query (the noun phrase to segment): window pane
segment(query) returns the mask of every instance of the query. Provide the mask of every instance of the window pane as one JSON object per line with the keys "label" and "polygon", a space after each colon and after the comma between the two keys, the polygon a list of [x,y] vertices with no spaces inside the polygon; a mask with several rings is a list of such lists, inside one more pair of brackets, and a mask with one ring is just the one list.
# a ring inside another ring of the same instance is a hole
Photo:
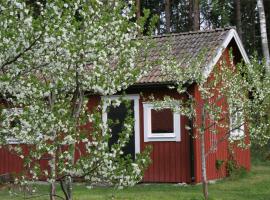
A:
{"label": "window pane", "polygon": [[151,113],[152,122],[151,120],[152,129],[152,133],[156,134],[161,133],[172,133],[174,132],[173,121],[173,112],[170,110],[172,109],[153,110],[152,108]]}
{"label": "window pane", "polygon": [[243,112],[241,111],[237,111],[237,112],[231,115],[230,122],[231,123],[230,126],[231,131],[230,134],[231,139],[237,140],[242,138],[244,135],[244,124],[243,126],[244,119]]}
{"label": "window pane", "polygon": [[[110,105],[108,111],[107,116],[108,120],[112,122],[109,126],[111,129],[111,137],[109,140],[109,147],[111,148],[112,145],[117,143],[119,139],[119,135],[123,130],[123,126],[128,115],[129,114],[134,117],[134,102],[133,100],[129,102],[121,102],[119,106],[114,106]],[[123,156],[130,154],[132,159],[135,160],[135,140],[134,131],[130,136],[129,140],[125,147],[123,147]]]}

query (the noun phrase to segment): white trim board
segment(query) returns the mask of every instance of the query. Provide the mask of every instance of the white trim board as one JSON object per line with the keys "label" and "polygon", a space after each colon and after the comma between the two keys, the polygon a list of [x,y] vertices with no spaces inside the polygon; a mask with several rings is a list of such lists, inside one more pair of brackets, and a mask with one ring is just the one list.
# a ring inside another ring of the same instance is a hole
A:
{"label": "white trim board", "polygon": [[137,153],[140,153],[140,127],[139,108],[139,101],[140,97],[139,94],[129,94],[131,95],[127,95],[121,96],[123,95],[118,95],[102,96],[102,101],[105,100],[103,105],[102,106],[102,119],[103,123],[107,124],[107,114],[106,110],[108,105],[106,103],[106,99],[115,100],[121,98],[123,99],[134,100],[134,121],[135,119],[134,126],[134,131],[135,137],[134,135],[135,141],[135,157]]}
{"label": "white trim board", "polygon": [[239,37],[239,36],[235,29],[231,29],[227,34],[226,38],[225,39],[221,45],[217,50],[216,54],[213,59],[209,62],[205,69],[203,73],[205,77],[208,77],[212,71],[214,67],[217,63],[221,57],[224,51],[228,46],[229,44],[232,40],[233,38],[236,42],[237,46],[239,49],[241,56],[242,56],[245,63],[248,64],[250,63],[250,61],[244,48],[240,38]]}

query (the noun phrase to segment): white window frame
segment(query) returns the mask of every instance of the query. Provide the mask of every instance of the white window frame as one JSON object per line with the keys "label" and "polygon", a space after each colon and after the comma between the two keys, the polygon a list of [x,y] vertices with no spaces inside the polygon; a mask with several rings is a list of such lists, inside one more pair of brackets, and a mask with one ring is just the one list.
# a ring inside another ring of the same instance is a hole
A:
{"label": "white window frame", "polygon": [[171,133],[160,133],[158,134],[152,133],[152,126],[151,119],[152,121],[151,110],[155,109],[154,108],[154,105],[150,103],[143,103],[144,121],[144,142],[161,141],[171,141],[180,142],[181,140],[181,131],[180,129],[181,125],[180,114],[178,113],[173,113],[173,125],[174,131]]}
{"label": "white window frame", "polygon": [[135,158],[137,153],[140,153],[140,127],[139,108],[139,101],[140,97],[139,94],[129,94],[131,95],[127,95],[121,96],[123,95],[117,95],[103,96],[101,97],[103,102],[102,109],[102,120],[104,124],[107,124],[108,116],[107,110],[108,104],[108,100],[117,100],[121,99],[126,100],[133,100],[134,102],[134,126],[135,150]]}
{"label": "white window frame", "polygon": [[[233,118],[231,112],[230,115],[230,140],[234,141],[243,139],[245,136],[245,125],[243,124],[237,129],[231,130],[234,128],[233,125]],[[243,119],[243,112],[239,111],[237,111],[237,112],[233,114],[237,116],[236,117],[240,117],[238,116],[239,114],[241,119],[242,117]]]}

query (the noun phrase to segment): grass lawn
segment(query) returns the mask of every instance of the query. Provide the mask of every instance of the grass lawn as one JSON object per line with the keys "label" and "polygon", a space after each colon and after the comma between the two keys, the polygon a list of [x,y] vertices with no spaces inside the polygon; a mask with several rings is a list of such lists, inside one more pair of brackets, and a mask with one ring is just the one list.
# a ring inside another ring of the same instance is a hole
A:
{"label": "grass lawn", "polygon": [[[192,186],[182,186],[174,184],[141,184],[131,188],[120,190],[114,190],[110,188],[102,188],[88,189],[83,185],[74,185],[74,200],[101,200],[105,199],[124,200],[155,200],[159,199],[163,200],[201,200],[202,198],[200,185]],[[233,178],[229,178],[210,185],[209,190],[211,199],[218,200],[270,200],[270,163],[258,163],[253,166],[251,172],[247,174]],[[25,199],[20,196],[10,196],[7,190],[2,188],[0,191],[0,200],[21,199]],[[48,188],[45,184],[42,186],[38,186],[40,192],[39,194],[45,193]],[[39,198],[30,198],[36,200],[42,200],[49,199],[47,195]]]}

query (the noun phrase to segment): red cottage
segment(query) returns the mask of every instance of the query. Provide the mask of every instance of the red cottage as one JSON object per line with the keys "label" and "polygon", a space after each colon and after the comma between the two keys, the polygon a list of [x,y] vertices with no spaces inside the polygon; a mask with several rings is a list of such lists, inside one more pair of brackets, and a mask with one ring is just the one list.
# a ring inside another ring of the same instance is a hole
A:
{"label": "red cottage", "polygon": [[[143,77],[135,84],[131,86],[125,91],[127,99],[131,101],[130,107],[133,111],[135,120],[134,129],[134,133],[125,152],[131,154],[133,157],[148,145],[152,145],[153,149],[151,156],[153,162],[146,172],[144,177],[143,182],[157,182],[176,183],[180,182],[191,183],[199,183],[201,180],[200,141],[191,136],[197,133],[196,129],[189,132],[185,129],[185,125],[189,125],[195,123],[180,114],[173,113],[167,109],[157,112],[153,109],[153,105],[146,101],[151,95],[159,99],[165,96],[169,96],[179,99],[188,97],[180,96],[175,90],[167,88],[171,84],[173,84],[173,80],[167,80],[158,67]],[[190,32],[170,35],[159,36],[155,37],[157,44],[156,52],[169,42],[171,44],[173,55],[180,60],[187,60],[198,55],[204,49],[208,50],[206,54],[207,58],[205,74],[210,78],[212,70],[218,64],[221,59],[225,59],[229,62],[229,52],[231,48],[236,62],[249,62],[247,55],[237,33],[234,29],[218,29],[209,31]],[[219,143],[215,151],[207,157],[207,175],[209,180],[224,178],[227,174],[226,169],[226,162],[231,159],[231,155],[228,149],[228,141],[224,140],[223,142]],[[10,154],[3,149],[0,149],[0,174],[11,172],[19,172],[22,168],[22,163],[20,158]],[[105,112],[106,108],[111,105],[103,105],[103,121],[105,122],[109,119],[117,119],[121,122],[124,118],[126,113],[126,107],[121,105],[115,108],[111,107],[110,112]],[[234,149],[234,158],[238,165],[250,170],[250,149],[241,149],[235,146]],[[116,95],[108,96],[89,95],[89,100],[88,105],[90,109],[98,105],[102,98],[116,99],[120,96]],[[223,134],[213,135],[208,132],[205,137],[206,141],[206,150],[209,150],[211,144],[224,136],[226,129]],[[200,102],[200,93],[195,83],[189,87],[190,93]],[[121,127],[119,124],[112,127],[112,137],[110,142],[114,142],[117,138],[117,133]],[[199,107],[196,111],[198,119],[201,114]],[[222,161],[219,167],[216,164]],[[245,141],[248,143],[248,136]],[[46,165],[46,160],[43,164]]]}

